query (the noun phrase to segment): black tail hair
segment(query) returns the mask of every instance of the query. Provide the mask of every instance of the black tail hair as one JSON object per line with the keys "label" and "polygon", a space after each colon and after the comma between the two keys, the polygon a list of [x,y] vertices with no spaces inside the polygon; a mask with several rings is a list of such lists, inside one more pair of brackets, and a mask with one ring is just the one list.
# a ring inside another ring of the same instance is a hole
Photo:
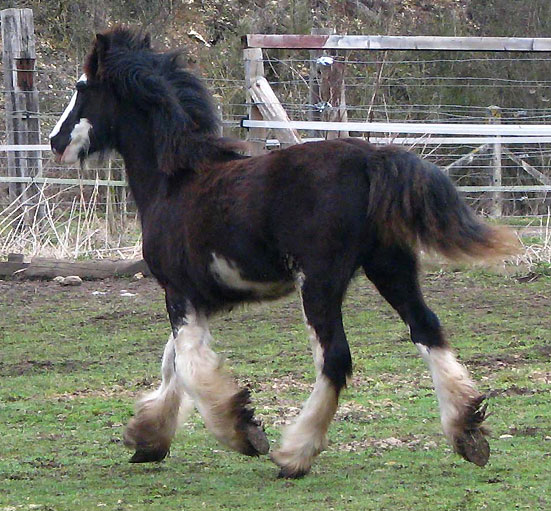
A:
{"label": "black tail hair", "polygon": [[462,200],[450,179],[435,165],[401,148],[393,146],[380,147],[369,153],[367,170],[370,182],[369,217],[378,227],[383,240],[389,243],[400,243],[412,246],[418,245],[427,250],[434,250],[451,259],[500,259],[518,252],[519,244],[516,234],[510,228],[490,225],[481,220]]}

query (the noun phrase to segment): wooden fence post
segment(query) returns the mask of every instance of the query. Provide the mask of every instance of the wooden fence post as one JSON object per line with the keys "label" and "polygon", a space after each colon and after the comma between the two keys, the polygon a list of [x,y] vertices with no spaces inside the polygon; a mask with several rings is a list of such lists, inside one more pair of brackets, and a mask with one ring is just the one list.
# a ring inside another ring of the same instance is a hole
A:
{"label": "wooden fence post", "polygon": [[[316,62],[323,54],[325,50],[310,50],[309,53],[310,59],[309,82],[309,105],[310,107],[307,113],[307,121],[321,121],[321,110],[318,108],[321,103],[320,91],[321,73],[321,66]],[[314,28],[310,31],[312,35],[330,35],[334,33],[334,29],[320,28]],[[319,136],[316,131],[310,129],[308,136],[313,138],[314,137]]]}
{"label": "wooden fence post", "polygon": [[[310,50],[309,97],[310,109],[308,113],[308,121],[315,121],[323,120],[325,121],[344,122],[348,120],[346,108],[346,104],[344,78],[345,66],[344,62],[334,59],[339,53],[335,50]],[[311,31],[312,35],[335,35],[335,29],[317,28]],[[326,135],[327,139],[347,137],[349,132],[328,131]],[[318,59],[325,54],[331,57],[332,63],[325,65],[318,63]],[[326,109],[315,109],[314,105],[325,105]],[[309,136],[316,136],[314,131],[310,131]]]}
{"label": "wooden fence post", "polygon": [[[498,187],[502,187],[502,145],[498,140],[493,146],[492,171],[491,186]],[[502,192],[497,190],[492,193],[492,199],[491,216],[497,218],[502,216],[503,199]],[[489,124],[501,124],[501,107],[493,105],[493,106],[488,107],[490,114]],[[500,136],[495,139],[499,140]]]}
{"label": "wooden fence post", "polygon": [[[251,86],[255,83],[258,77],[264,77],[264,70],[262,49],[257,48],[243,50],[245,71],[245,89],[247,92],[246,100],[248,104],[248,115],[250,120],[262,120],[263,117],[259,109],[255,104],[250,93]],[[254,156],[266,153],[265,145],[266,135],[266,129],[262,128],[252,128],[248,130],[247,137],[251,146],[250,154]]]}
{"label": "wooden fence post", "polygon": [[[344,77],[345,69],[345,62],[334,60],[332,64],[328,66],[324,66],[321,73],[322,79],[320,87],[320,95],[323,101],[327,103],[330,107],[322,113],[322,120],[330,122],[348,122],[346,103]],[[328,139],[341,138],[350,136],[348,131],[328,131],[326,138]]]}
{"label": "wooden fence post", "polygon": [[[13,145],[40,144],[40,127],[38,94],[35,77],[35,64],[36,60],[33,15],[32,9],[18,9],[13,8],[0,11],[3,49],[3,62],[6,114],[6,124],[8,144]],[[8,172],[9,177],[29,177],[40,176],[42,171],[41,151],[7,152]],[[40,202],[38,186],[28,186],[24,183],[9,183],[9,197],[12,202],[19,199],[24,206],[30,206]]]}

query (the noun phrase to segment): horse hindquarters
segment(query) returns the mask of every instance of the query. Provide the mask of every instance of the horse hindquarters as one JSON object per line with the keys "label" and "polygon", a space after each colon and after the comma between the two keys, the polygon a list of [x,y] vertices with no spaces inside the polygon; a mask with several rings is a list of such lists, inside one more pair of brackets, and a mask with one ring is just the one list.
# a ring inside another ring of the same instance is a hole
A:
{"label": "horse hindquarters", "polygon": [[365,273],[381,294],[399,314],[410,330],[411,339],[429,366],[438,399],[444,433],[455,451],[469,461],[481,466],[485,465],[488,460],[490,452],[488,443],[485,438],[487,431],[482,424],[485,418],[486,406],[482,404],[484,398],[477,390],[465,367],[459,363],[445,339],[437,317],[425,304],[418,282],[417,260],[409,249],[395,246],[377,249],[364,263]]}

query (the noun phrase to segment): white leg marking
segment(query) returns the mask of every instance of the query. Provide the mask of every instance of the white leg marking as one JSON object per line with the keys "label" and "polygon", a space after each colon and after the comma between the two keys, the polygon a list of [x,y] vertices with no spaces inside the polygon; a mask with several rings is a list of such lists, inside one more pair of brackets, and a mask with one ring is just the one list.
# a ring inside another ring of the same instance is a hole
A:
{"label": "white leg marking", "polygon": [[316,332],[313,326],[308,321],[304,308],[302,296],[302,290],[305,280],[305,276],[302,271],[298,271],[295,276],[296,284],[296,288],[300,298],[303,318],[309,338],[316,370],[316,375],[319,376],[323,368],[324,359],[323,356],[323,351]]}
{"label": "white leg marking", "polygon": [[88,120],[89,119],[82,118],[79,123],[75,125],[70,135],[71,141],[64,151],[61,160],[62,163],[69,164],[75,164],[79,159],[79,155],[82,150],[86,150],[90,144],[89,132],[92,128],[92,126]]}
{"label": "white leg marking", "polygon": [[162,381],[159,388],[145,395],[138,403],[138,407],[142,410],[148,409],[148,414],[159,417],[159,423],[166,434],[172,438],[176,429],[178,415],[180,404],[180,394],[175,377],[174,366],[174,342],[172,334],[165,347],[162,360]]}
{"label": "white leg marking", "polygon": [[[72,96],[70,101],[68,105],[65,109],[62,114],[49,136],[50,139],[57,135],[61,129],[63,124],[73,109],[76,103],[78,92],[75,92]],[[77,83],[80,82],[87,83],[87,77],[84,73],[79,79]]]}
{"label": "white leg marking", "polygon": [[439,404],[443,429],[446,436],[453,444],[456,437],[462,433],[461,428],[462,420],[469,402],[480,395],[466,368],[458,362],[453,352],[448,348],[429,348],[417,343],[417,348],[427,363],[430,369]]}
{"label": "white leg marking", "polygon": [[327,431],[337,409],[338,400],[335,388],[325,375],[319,374],[316,380],[313,392],[305,403],[301,412],[295,422],[284,430],[280,449],[271,455],[274,462],[280,466],[287,475],[302,475],[309,470],[315,457],[327,447]]}
{"label": "white leg marking", "polygon": [[187,393],[192,397],[208,428],[218,440],[231,448],[243,452],[243,435],[236,430],[236,412],[233,399],[239,392],[236,382],[222,368],[222,362],[220,358],[210,347],[211,336],[206,317],[196,312],[188,305],[190,312],[185,318],[186,322],[179,330],[175,340],[176,362],[177,377]]}
{"label": "white leg marking", "polygon": [[136,404],[136,413],[125,433],[125,442],[129,447],[168,450],[172,439],[179,423],[187,418],[193,409],[193,401],[183,393],[175,374],[174,365],[175,361],[173,336],[171,335],[165,347],[162,360],[162,381],[159,388],[143,396]]}

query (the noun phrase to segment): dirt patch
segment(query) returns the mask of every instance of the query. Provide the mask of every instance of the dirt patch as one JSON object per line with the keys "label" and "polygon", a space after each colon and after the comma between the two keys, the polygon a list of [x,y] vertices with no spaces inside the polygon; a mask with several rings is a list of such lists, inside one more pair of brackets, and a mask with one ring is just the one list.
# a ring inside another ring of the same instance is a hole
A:
{"label": "dirt patch", "polygon": [[59,302],[65,302],[69,300],[73,303],[83,300],[97,300],[113,302],[117,302],[129,297],[120,296],[125,291],[134,294],[138,299],[155,300],[163,298],[162,290],[153,278],[147,278],[137,281],[121,278],[115,278],[98,281],[83,281],[82,286],[72,287],[61,286],[57,283],[52,281],[31,281],[8,279],[10,280],[0,280],[0,295],[2,302],[19,307],[28,308],[44,302],[54,303]]}
{"label": "dirt patch", "polygon": [[390,437],[381,439],[373,438],[367,438],[357,439],[339,445],[337,449],[348,452],[356,452],[368,449],[373,449],[375,456],[382,456],[383,452],[386,451],[399,448],[417,451],[418,450],[432,450],[437,448],[438,444],[427,436],[421,435],[412,435],[405,437]]}
{"label": "dirt patch", "polygon": [[0,362],[0,374],[7,376],[21,376],[33,373],[45,371],[53,371],[59,373],[69,373],[88,368],[93,363],[89,362],[70,360],[66,360],[53,362],[48,360],[24,360],[13,364],[9,364]]}
{"label": "dirt patch", "polygon": [[551,344],[547,344],[545,345],[536,347],[537,351],[547,359],[551,360]]}
{"label": "dirt patch", "polygon": [[494,368],[501,368],[523,364],[525,361],[519,354],[502,354],[489,355],[484,354],[474,356],[465,361],[468,366]]}
{"label": "dirt patch", "polygon": [[532,437],[539,436],[543,435],[543,431],[539,428],[535,427],[529,427],[521,428],[513,427],[509,429],[509,434],[515,436],[527,436]]}
{"label": "dirt patch", "polygon": [[520,396],[533,395],[544,392],[548,392],[547,390],[539,389],[531,389],[523,387],[512,386],[505,389],[492,390],[488,393],[488,397],[507,396]]}
{"label": "dirt patch", "polygon": [[[81,326],[87,325],[95,323],[108,323],[113,322],[115,323],[119,320],[140,314],[139,312],[132,310],[127,310],[126,308],[121,310],[116,310],[96,315],[89,318],[85,321],[81,322]],[[148,315],[148,318],[154,322],[162,322],[167,321],[167,314],[155,313]]]}

